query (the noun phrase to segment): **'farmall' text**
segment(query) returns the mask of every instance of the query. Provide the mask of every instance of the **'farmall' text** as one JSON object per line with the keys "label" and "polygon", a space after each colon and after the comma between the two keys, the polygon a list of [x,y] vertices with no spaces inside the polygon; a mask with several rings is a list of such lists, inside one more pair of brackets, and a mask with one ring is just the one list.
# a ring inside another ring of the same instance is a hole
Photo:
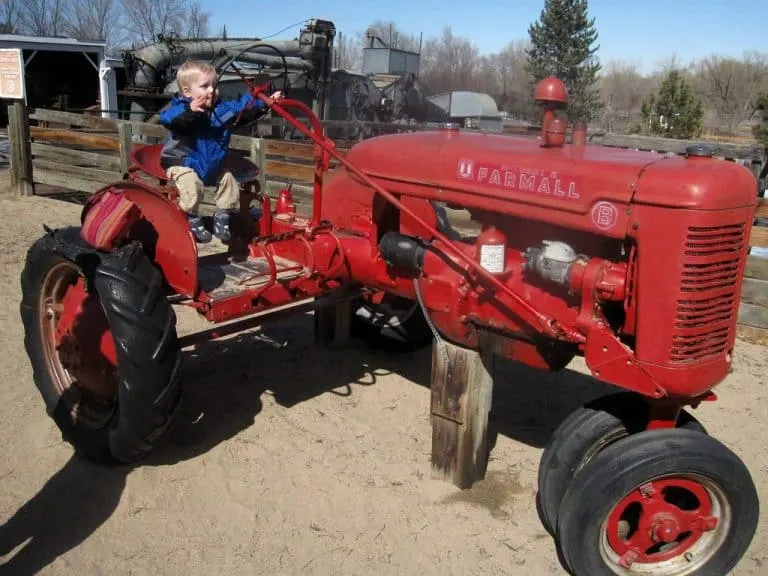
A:
{"label": "'farmall' text", "polygon": [[574,181],[560,176],[557,172],[552,171],[520,168],[506,166],[480,165],[471,160],[459,160],[457,174],[459,179],[479,184],[483,184],[509,190],[534,193],[570,199],[580,199],[580,194]]}

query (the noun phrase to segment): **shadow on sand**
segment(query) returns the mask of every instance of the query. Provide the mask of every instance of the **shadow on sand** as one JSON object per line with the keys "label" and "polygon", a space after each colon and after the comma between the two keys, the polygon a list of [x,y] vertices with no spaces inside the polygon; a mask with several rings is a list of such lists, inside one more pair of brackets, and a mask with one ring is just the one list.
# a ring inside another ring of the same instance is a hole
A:
{"label": "shadow on sand", "polygon": [[[383,375],[395,373],[425,387],[430,385],[430,349],[408,354],[383,354],[355,342],[342,349],[332,350],[313,345],[312,316],[299,316],[268,327],[257,333],[244,333],[226,340],[206,343],[187,353],[182,377],[185,383],[183,404],[178,418],[166,441],[137,466],[161,466],[195,458],[251,426],[262,407],[260,396],[269,390],[281,406],[290,407],[325,393],[352,395],[356,386],[372,386]],[[40,491],[0,527],[0,555],[19,550],[0,567],[0,574],[34,574],[85,540],[107,521],[118,505],[132,466],[100,467],[74,456],[43,487]],[[606,392],[608,388],[586,376],[567,369],[557,374],[549,374],[507,363],[497,372],[492,415],[492,432],[540,448],[564,417],[579,405]]]}

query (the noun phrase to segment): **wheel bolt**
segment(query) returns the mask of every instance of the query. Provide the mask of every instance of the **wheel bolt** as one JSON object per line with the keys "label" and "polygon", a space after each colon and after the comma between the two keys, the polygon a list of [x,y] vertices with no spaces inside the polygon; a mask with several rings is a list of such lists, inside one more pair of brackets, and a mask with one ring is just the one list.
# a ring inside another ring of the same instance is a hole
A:
{"label": "wheel bolt", "polygon": [[711,531],[716,527],[718,522],[718,518],[714,516],[700,516],[697,520],[696,524],[698,529],[702,531]]}
{"label": "wheel bolt", "polygon": [[655,489],[652,483],[649,482],[639,487],[640,494],[643,498],[648,499],[652,498],[655,494]]}
{"label": "wheel bolt", "polygon": [[632,548],[626,552],[620,557],[619,561],[619,565],[624,568],[628,568],[640,557],[640,553],[637,548]]}

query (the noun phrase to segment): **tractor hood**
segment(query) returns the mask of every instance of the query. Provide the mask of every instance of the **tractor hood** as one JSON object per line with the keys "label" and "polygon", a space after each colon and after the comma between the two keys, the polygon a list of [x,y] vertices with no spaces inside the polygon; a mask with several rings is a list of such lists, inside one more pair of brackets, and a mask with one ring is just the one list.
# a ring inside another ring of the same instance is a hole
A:
{"label": "tractor hood", "polygon": [[388,189],[477,208],[540,217],[554,211],[596,222],[610,214],[618,236],[630,203],[661,204],[672,207],[712,210],[741,206],[754,201],[753,177],[749,171],[734,163],[702,158],[667,157],[651,152],[641,152],[595,145],[542,148],[534,138],[445,130],[389,135],[365,140],[353,146],[346,156],[351,162]]}
{"label": "tractor hood", "polygon": [[628,203],[642,168],[661,159],[658,155],[592,146],[545,148],[539,146],[538,141],[530,138],[465,132],[454,130],[435,131],[390,135],[364,140],[350,150],[347,157],[353,164],[392,189],[408,184],[433,188],[448,202],[455,192],[484,199],[529,204],[584,214],[599,200]]}

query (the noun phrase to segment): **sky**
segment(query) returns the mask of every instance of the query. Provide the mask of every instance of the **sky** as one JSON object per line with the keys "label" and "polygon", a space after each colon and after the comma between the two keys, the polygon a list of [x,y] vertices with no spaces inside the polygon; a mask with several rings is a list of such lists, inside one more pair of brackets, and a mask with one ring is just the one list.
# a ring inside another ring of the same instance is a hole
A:
{"label": "sky", "polygon": [[[300,28],[300,22],[311,18],[330,19],[342,34],[352,36],[364,31],[375,20],[393,21],[406,33],[423,34],[424,39],[441,36],[444,26],[451,25],[454,35],[469,38],[482,53],[498,52],[511,40],[526,40],[528,25],[539,18],[544,0],[471,0],[467,2],[451,2],[447,0],[389,0],[376,2],[371,0],[290,0],[286,2],[244,2],[240,0],[201,0],[204,9],[211,13],[211,34],[217,34],[226,23],[228,37],[266,37],[281,31],[273,39],[291,39]],[[768,2],[763,0],[593,0],[589,4],[589,14],[596,19],[600,60],[620,59],[635,62],[646,74],[674,54],[684,64],[716,53],[740,57],[748,50],[768,51]]]}

